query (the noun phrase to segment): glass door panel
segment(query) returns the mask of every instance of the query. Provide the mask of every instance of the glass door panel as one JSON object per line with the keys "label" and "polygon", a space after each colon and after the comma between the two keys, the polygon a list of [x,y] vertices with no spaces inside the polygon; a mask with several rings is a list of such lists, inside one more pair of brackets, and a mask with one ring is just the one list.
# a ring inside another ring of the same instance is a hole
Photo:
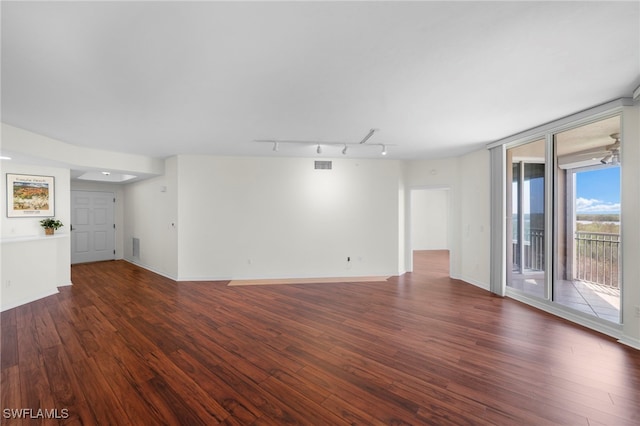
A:
{"label": "glass door panel", "polygon": [[545,175],[545,140],[538,140],[533,142],[515,147],[507,150],[508,171],[507,200],[507,220],[510,222],[507,227],[507,286],[514,289],[542,298],[546,298],[545,285]]}
{"label": "glass door panel", "polygon": [[620,157],[621,145],[619,137],[620,127],[620,118],[616,116],[554,135],[555,162],[554,203],[555,230],[554,253],[553,301],[564,306],[601,319],[618,323],[620,319],[620,235]]}

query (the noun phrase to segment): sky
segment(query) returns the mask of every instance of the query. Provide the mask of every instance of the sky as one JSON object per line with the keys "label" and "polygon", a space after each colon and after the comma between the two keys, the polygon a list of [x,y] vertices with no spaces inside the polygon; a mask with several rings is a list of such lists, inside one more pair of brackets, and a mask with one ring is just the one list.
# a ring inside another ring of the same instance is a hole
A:
{"label": "sky", "polygon": [[620,213],[620,167],[610,167],[610,168],[581,172],[576,175],[577,180],[576,185],[576,213],[593,214]]}
{"label": "sky", "polygon": [[[620,214],[620,167],[609,167],[601,169],[576,173],[576,214]],[[524,182],[524,211],[528,213],[543,213],[544,205],[544,179],[531,179]],[[513,213],[517,212],[517,198],[513,197]],[[515,184],[513,191],[517,191]]]}

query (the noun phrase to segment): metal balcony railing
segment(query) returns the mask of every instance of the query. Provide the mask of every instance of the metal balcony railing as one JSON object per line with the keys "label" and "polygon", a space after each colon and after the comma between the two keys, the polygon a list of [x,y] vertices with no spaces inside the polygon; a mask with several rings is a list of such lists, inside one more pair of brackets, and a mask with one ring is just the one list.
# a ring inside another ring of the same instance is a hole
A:
{"label": "metal balcony railing", "polygon": [[514,269],[520,269],[520,265],[523,271],[544,271],[545,267],[544,258],[544,230],[531,228],[523,244],[522,256],[524,261],[521,265],[521,256],[517,240],[513,240]]}
{"label": "metal balcony railing", "polygon": [[611,233],[602,233],[578,231],[576,234],[576,279],[592,283],[618,288],[619,284],[620,235]]}

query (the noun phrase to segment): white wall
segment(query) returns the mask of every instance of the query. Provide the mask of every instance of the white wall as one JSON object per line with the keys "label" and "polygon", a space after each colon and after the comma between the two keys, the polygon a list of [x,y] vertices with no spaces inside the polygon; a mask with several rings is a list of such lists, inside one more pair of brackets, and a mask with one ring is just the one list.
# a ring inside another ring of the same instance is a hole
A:
{"label": "white wall", "polygon": [[356,276],[398,274],[399,187],[402,175],[401,163],[397,161],[334,159],[332,170],[314,170],[314,159],[278,158],[239,158],[196,156],[178,156],[179,279],[217,279]]}
{"label": "white wall", "polygon": [[76,180],[71,180],[71,190],[105,192],[109,192],[113,193],[116,200],[115,204],[114,217],[116,227],[115,232],[115,248],[116,252],[115,257],[117,259],[122,259],[124,255],[124,185],[118,184]]}
{"label": "white wall", "polygon": [[[5,310],[56,293],[57,287],[71,284],[70,267],[70,240],[68,235],[70,219],[70,174],[68,169],[17,164],[11,161],[1,161],[2,178],[0,196],[0,225],[2,241],[0,254],[2,267],[1,272],[0,310]],[[39,224],[40,218],[7,218],[7,198],[6,173],[42,175],[54,177],[55,191],[55,217],[63,222],[65,226],[56,231],[57,237],[45,237],[43,228]]]}
{"label": "white wall", "polygon": [[405,175],[406,169],[404,161],[401,165],[401,177],[399,181],[398,192],[398,201],[397,205],[398,213],[398,227],[397,231],[398,239],[396,246],[398,247],[397,259],[398,265],[398,275],[401,275],[407,272],[405,259],[407,255],[407,241],[410,237],[405,231],[408,225],[406,207],[407,209],[407,191],[405,185],[406,177]]}
{"label": "white wall", "polygon": [[[123,242],[125,259],[165,276],[176,280],[178,276],[178,259],[177,234],[178,230],[177,203],[178,188],[177,183],[177,159],[173,157],[166,160],[165,165],[165,175],[126,185],[124,191],[124,215],[125,219]],[[134,258],[132,251],[134,237],[140,239],[140,258]]]}
{"label": "white wall", "polygon": [[448,238],[449,226],[449,193],[448,189],[415,189],[411,191],[411,245],[413,250],[445,250],[449,248]]}
{"label": "white wall", "polygon": [[458,278],[488,290],[490,281],[490,158],[488,150],[483,149],[460,157],[458,170],[459,174],[459,198],[458,202],[460,218],[460,268]]}

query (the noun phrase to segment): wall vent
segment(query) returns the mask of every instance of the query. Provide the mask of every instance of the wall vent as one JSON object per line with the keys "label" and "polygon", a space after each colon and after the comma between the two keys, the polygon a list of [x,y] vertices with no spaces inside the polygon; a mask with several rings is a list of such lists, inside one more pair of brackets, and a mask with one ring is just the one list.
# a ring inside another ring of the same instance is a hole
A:
{"label": "wall vent", "polygon": [[139,260],[140,256],[140,242],[139,238],[133,238],[132,240],[133,244],[132,249],[132,257]]}
{"label": "wall vent", "polygon": [[332,161],[315,161],[315,169],[318,170],[331,170],[332,168]]}

